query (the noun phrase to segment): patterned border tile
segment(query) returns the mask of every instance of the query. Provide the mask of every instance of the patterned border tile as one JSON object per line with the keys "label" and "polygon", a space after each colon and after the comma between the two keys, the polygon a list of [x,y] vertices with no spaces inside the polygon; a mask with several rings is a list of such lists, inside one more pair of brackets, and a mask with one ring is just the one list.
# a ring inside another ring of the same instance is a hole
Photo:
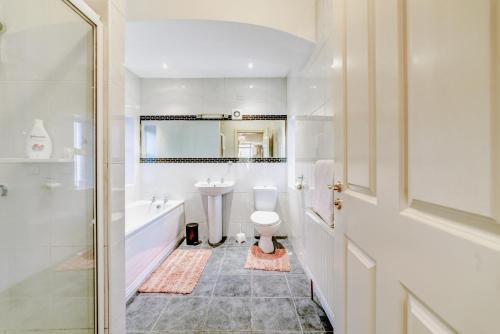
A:
{"label": "patterned border tile", "polygon": [[[207,121],[214,120],[227,121],[232,120],[232,115],[222,115],[222,118],[201,118],[197,115],[151,115],[149,116],[140,116],[140,121],[158,121],[165,120],[163,121],[180,120],[198,120]],[[243,115],[242,118],[244,121],[257,120],[287,120],[287,115]]]}
{"label": "patterned border tile", "polygon": [[224,158],[141,158],[139,163],[226,163],[230,162],[237,163],[286,163],[288,158]]}

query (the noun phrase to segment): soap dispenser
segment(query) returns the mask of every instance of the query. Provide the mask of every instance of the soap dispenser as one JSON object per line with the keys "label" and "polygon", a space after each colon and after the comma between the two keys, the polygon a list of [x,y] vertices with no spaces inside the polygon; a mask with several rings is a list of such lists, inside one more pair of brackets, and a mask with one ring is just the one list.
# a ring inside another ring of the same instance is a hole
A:
{"label": "soap dispenser", "polygon": [[26,154],[28,158],[33,159],[50,159],[52,152],[52,141],[47,132],[44,126],[43,120],[35,119],[33,127],[26,140]]}

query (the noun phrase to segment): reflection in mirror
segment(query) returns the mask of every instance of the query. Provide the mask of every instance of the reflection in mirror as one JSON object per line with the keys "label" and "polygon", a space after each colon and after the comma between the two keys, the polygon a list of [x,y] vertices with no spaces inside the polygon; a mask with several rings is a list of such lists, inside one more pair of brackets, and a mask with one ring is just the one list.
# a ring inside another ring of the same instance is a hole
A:
{"label": "reflection in mirror", "polygon": [[277,120],[245,120],[241,121],[223,120],[141,120],[141,158],[154,159],[212,158],[258,159],[275,158],[286,158],[286,120],[281,119]]}

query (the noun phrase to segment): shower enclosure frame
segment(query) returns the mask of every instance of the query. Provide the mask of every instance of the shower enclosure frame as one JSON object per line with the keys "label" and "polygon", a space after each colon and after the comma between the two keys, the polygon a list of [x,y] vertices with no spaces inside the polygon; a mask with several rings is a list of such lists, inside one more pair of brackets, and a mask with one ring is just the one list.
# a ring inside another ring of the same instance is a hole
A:
{"label": "shower enclosure frame", "polygon": [[94,64],[93,71],[94,99],[93,103],[94,107],[95,151],[95,210],[93,226],[94,234],[94,259],[96,264],[94,274],[94,332],[97,334],[104,334],[104,327],[106,310],[105,309],[105,295],[107,292],[105,288],[105,249],[104,245],[105,225],[105,191],[104,174],[107,170],[105,156],[106,152],[105,147],[104,111],[103,88],[103,66],[104,62],[103,43],[103,28],[100,16],[96,13],[82,0],[60,0],[65,3],[87,22],[93,27],[94,37]]}

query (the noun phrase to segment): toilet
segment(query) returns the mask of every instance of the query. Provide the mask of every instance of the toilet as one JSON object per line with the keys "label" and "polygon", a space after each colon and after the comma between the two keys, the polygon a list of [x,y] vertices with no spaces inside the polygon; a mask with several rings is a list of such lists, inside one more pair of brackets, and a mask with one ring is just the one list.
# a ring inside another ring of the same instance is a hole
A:
{"label": "toilet", "polygon": [[278,199],[278,192],[276,187],[253,187],[254,194],[255,210],[251,216],[251,220],[254,224],[256,230],[260,235],[260,239],[258,244],[261,250],[265,253],[270,253],[274,252],[274,247],[272,239],[273,235],[277,232],[281,223],[279,215],[275,212]]}

